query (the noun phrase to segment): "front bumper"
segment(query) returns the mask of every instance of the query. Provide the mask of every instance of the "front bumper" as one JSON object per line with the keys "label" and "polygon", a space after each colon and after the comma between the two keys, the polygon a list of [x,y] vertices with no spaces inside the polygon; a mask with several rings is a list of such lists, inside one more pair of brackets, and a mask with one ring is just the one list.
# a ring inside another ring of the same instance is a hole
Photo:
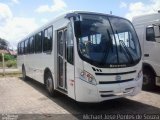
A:
{"label": "front bumper", "polygon": [[136,80],[131,81],[122,83],[107,84],[103,84],[93,85],[81,80],[77,78],[76,81],[75,91],[76,93],[76,101],[83,102],[101,102],[107,100],[114,99],[122,97],[131,96],[133,96],[137,94],[141,91],[142,85],[142,80],[143,76],[140,77],[142,78],[138,78],[140,79],[136,81]]}

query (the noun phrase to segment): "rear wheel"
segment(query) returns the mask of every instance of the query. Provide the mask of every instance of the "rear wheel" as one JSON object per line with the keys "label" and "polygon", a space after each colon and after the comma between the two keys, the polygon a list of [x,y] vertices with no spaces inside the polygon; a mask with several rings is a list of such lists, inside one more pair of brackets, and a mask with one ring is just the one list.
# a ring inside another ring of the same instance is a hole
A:
{"label": "rear wheel", "polygon": [[143,72],[143,89],[146,90],[153,90],[155,87],[155,76],[153,72],[149,69],[144,69]]}
{"label": "rear wheel", "polygon": [[23,80],[26,80],[26,71],[24,65],[22,67],[22,76]]}
{"label": "rear wheel", "polygon": [[50,96],[54,96],[55,92],[54,89],[53,78],[50,72],[47,72],[45,75],[45,85],[48,92]]}

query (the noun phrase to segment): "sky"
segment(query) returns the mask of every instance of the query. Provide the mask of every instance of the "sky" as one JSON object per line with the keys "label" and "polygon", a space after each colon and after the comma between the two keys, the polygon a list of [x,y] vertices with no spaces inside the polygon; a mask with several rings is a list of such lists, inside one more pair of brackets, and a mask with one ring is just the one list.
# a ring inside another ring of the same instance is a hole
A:
{"label": "sky", "polygon": [[130,20],[135,16],[152,13],[156,13],[160,8],[160,0],[0,0],[0,38],[6,39],[6,40],[10,42],[10,48],[16,49],[18,41],[19,41],[24,37],[31,32],[35,30],[49,21],[53,19],[60,14],[72,10],[76,10],[91,11],[103,13],[110,14],[110,10],[113,13],[111,14],[119,16],[124,17]]}

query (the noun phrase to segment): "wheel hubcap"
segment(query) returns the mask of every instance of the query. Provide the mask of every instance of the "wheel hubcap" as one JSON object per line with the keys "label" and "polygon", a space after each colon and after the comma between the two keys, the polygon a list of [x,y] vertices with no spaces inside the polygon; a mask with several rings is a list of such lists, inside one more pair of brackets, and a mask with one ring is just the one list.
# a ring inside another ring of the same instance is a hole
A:
{"label": "wheel hubcap", "polygon": [[46,86],[49,92],[53,91],[52,90],[52,81],[51,77],[48,77],[46,81]]}
{"label": "wheel hubcap", "polygon": [[143,76],[143,85],[145,85],[149,84],[149,75],[148,77],[145,73]]}

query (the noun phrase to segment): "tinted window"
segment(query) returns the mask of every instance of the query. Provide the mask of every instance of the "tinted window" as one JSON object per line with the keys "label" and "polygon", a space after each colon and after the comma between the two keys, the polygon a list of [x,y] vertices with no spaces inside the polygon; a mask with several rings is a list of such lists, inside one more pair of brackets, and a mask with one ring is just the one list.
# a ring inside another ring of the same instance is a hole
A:
{"label": "tinted window", "polygon": [[73,33],[71,24],[69,24],[67,30],[67,44],[66,48],[67,50],[67,61],[71,64],[73,64],[74,60],[74,54],[73,56],[74,52],[74,46],[73,37]]}
{"label": "tinted window", "polygon": [[150,27],[146,28],[146,40],[149,41],[155,41],[155,37],[154,28],[153,27]]}
{"label": "tinted window", "polygon": [[28,45],[28,40],[29,39],[25,40],[25,52],[27,55],[28,51],[27,47]]}
{"label": "tinted window", "polygon": [[31,37],[30,40],[30,53],[34,53],[34,44],[35,46],[34,41],[34,37]]}
{"label": "tinted window", "polygon": [[36,53],[41,52],[42,52],[42,32],[41,32],[35,35],[35,51]]}
{"label": "tinted window", "polygon": [[21,54],[24,54],[24,42],[21,42]]}
{"label": "tinted window", "polygon": [[43,51],[51,51],[52,50],[52,46],[53,32],[53,27],[50,27],[44,30],[44,34],[43,47]]}
{"label": "tinted window", "polygon": [[83,19],[81,22],[81,35],[79,39],[78,40],[78,47],[80,51],[80,53],[84,56],[87,61],[91,61],[92,63],[105,65],[109,63],[112,64],[117,63],[117,57],[115,40],[111,38],[111,36],[113,33],[109,22],[108,19],[100,16],[84,15]]}
{"label": "tinted window", "polygon": [[98,15],[81,14],[80,26],[75,24],[77,28],[80,31],[78,35],[76,35],[77,37],[79,54],[80,56],[83,60],[88,62],[99,67],[122,67],[131,66],[138,63],[141,57],[141,54],[139,42],[135,31],[131,23],[128,21],[124,19],[115,17],[110,17]]}
{"label": "tinted window", "polygon": [[64,33],[63,37],[64,35],[64,46],[65,54],[64,52],[65,56],[65,60],[66,58],[66,48],[67,44],[66,46],[67,36],[67,30],[64,30],[63,35]]}
{"label": "tinted window", "polygon": [[111,23],[114,33],[114,35],[116,42],[118,50],[119,63],[124,64],[128,63],[131,64],[137,63],[137,61],[139,61],[141,57],[140,45],[138,39],[138,38],[134,29],[132,25],[129,21],[122,19],[111,17],[109,19]]}
{"label": "tinted window", "polygon": [[20,53],[20,46],[18,42],[17,48],[18,56]]}
{"label": "tinted window", "polygon": [[58,52],[62,57],[63,55],[63,34],[61,30],[59,33],[58,31],[58,41],[59,39],[58,46]]}
{"label": "tinted window", "polygon": [[30,53],[30,39],[28,39],[27,49],[27,53]]}
{"label": "tinted window", "polygon": [[19,43],[19,54],[21,54],[21,43]]}

